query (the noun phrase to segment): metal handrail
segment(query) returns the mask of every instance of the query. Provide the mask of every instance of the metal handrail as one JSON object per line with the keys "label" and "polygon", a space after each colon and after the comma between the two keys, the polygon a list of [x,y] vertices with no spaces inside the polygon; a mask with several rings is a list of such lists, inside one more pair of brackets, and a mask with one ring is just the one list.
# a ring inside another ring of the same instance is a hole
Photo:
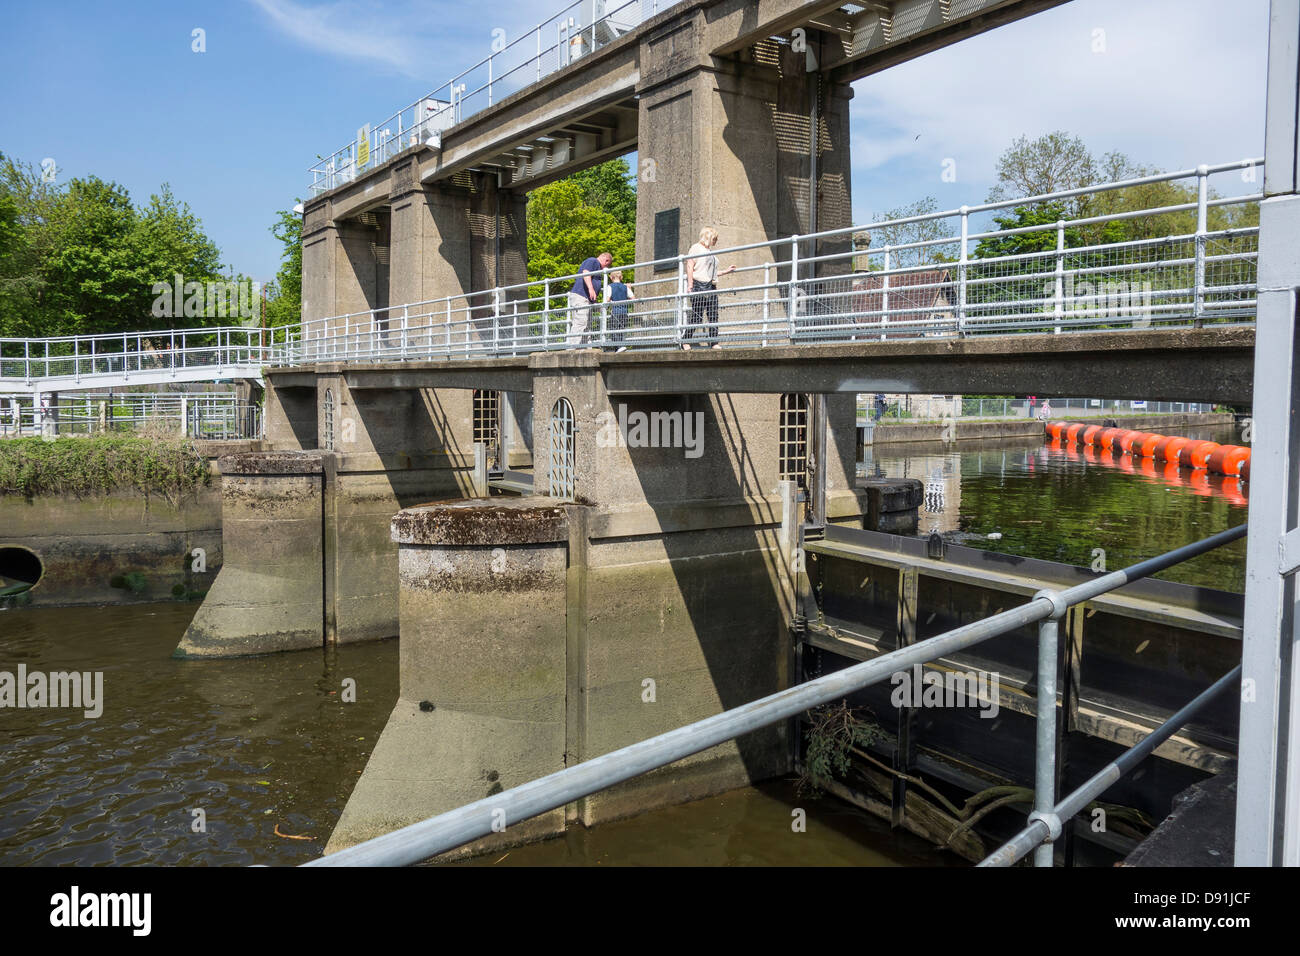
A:
{"label": "metal handrail", "polygon": [[[709,344],[769,344],[772,340],[832,342],[862,338],[986,334],[1105,326],[1135,327],[1249,319],[1254,303],[1257,226],[1209,230],[1206,219],[1209,208],[1258,203],[1261,193],[1209,199],[1209,176],[1259,167],[1263,160],[1247,159],[874,223],[714,249],[719,258],[766,249],[776,261],[739,267],[742,283],[719,291],[721,315]],[[574,345],[563,327],[573,313],[564,296],[580,276],[569,275],[305,321],[294,344],[297,362],[526,354]],[[589,347],[675,348],[684,340],[694,295],[685,289],[686,254],[600,270],[602,279],[615,270],[630,274],[632,329],[610,329],[608,309],[594,306],[600,329],[580,333]],[[972,218],[1001,209],[1052,202],[1181,179],[1195,179],[1198,201],[1001,229],[972,230]],[[1066,246],[1066,231],[1102,223],[1197,211],[1195,232],[1076,247]],[[859,233],[927,222],[950,229],[952,234],[880,247],[806,255],[803,247]],[[975,242],[1056,230],[1056,249],[976,259],[969,254]],[[934,257],[936,250],[947,250],[952,260],[908,262],[907,258]],[[654,277],[634,281],[638,270]],[[811,275],[819,269],[836,275]]]}
{"label": "metal handrail", "polygon": [[[361,165],[377,165],[409,146],[422,141],[423,130],[440,133],[501,100],[493,91],[514,74],[526,70],[531,83],[507,82],[507,96],[539,81],[571,63],[570,45],[590,34],[592,49],[580,55],[584,58],[596,49],[596,26],[605,23],[634,28],[678,0],[626,0],[601,11],[591,4],[592,22],[581,23],[582,13],[592,0],[579,0],[528,30],[427,94],[372,126],[361,128],[367,131],[364,145],[372,158],[361,164],[358,149],[363,141],[358,137],[307,169],[314,176],[309,188],[314,195],[354,180]],[[509,56],[510,51],[530,40],[535,40],[536,52],[497,75],[493,65]],[[419,117],[420,106],[428,101],[442,104],[436,115]],[[465,100],[487,93],[483,105],[467,114],[464,108]],[[486,68],[486,76],[474,90],[466,90],[475,73]],[[556,42],[543,46],[543,30],[555,29]],[[620,20],[620,16],[637,16],[636,23]],[[554,64],[543,68],[544,61]]]}
{"label": "metal handrail", "polygon": [[[1059,592],[1043,590],[1023,605],[693,723],[603,755],[304,864],[308,866],[412,865],[701,751],[844,697],[887,679],[896,672],[961,651],[1036,621],[1048,626],[1053,640],[1046,642],[1040,625],[1039,655],[1038,764],[1036,771],[1036,806],[1051,789],[1053,774],[1045,772],[1046,761],[1055,766],[1055,622],[1072,606],[1246,536],[1245,524]],[[1043,744],[1046,713],[1050,714],[1050,753]],[[1044,671],[1050,671],[1051,680],[1043,681]]]}
{"label": "metal handrail", "polygon": [[1031,813],[1031,821],[1020,833],[977,865],[981,867],[1000,867],[1011,866],[1036,848],[1055,841],[1062,831],[1062,823],[1087,808],[1092,801],[1150,754],[1209,703],[1235,684],[1241,676],[1242,666],[1237,665],[1138,743],[1110,762],[1080,787],[1052,807],[1049,813]]}

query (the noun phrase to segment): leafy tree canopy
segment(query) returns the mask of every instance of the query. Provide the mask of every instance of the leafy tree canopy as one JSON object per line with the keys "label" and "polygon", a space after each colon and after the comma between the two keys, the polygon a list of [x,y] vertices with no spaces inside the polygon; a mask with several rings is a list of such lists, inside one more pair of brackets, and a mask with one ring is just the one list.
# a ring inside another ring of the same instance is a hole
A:
{"label": "leafy tree canopy", "polygon": [[[611,254],[615,265],[631,263],[635,256],[635,193],[629,206],[625,190],[631,189],[626,177],[626,161],[616,160],[594,169],[539,188],[530,194],[527,210],[528,279],[534,281],[574,274],[585,259],[606,251]],[[609,187],[596,188],[590,185],[593,181]],[[598,172],[611,165],[616,172]],[[616,185],[618,174],[624,187]],[[625,172],[617,174],[618,163]],[[631,219],[625,218],[631,209]]]}
{"label": "leafy tree canopy", "polygon": [[126,188],[91,175],[56,185],[31,166],[0,154],[0,334],[7,336],[39,336],[99,333],[229,323],[229,317],[154,317],[155,282],[173,282],[178,273],[189,283],[223,279],[219,251],[187,204],[178,201],[166,184],[140,208],[133,204]]}

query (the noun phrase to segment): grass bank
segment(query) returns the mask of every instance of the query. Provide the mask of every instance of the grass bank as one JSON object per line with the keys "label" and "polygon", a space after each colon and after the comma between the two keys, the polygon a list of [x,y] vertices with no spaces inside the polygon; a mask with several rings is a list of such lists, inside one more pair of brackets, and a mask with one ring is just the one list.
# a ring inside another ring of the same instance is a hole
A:
{"label": "grass bank", "polygon": [[23,438],[0,441],[0,494],[27,497],[70,496],[83,497],[131,489],[146,496],[158,495],[174,503],[209,482],[209,466],[190,441],[177,438],[128,435],[94,435],[53,439]]}

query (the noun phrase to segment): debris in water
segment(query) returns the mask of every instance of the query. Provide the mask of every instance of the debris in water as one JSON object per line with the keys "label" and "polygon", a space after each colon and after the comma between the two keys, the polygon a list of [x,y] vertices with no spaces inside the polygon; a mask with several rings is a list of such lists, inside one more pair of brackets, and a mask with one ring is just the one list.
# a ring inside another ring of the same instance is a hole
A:
{"label": "debris in water", "polygon": [[274,834],[283,838],[295,840],[311,840],[315,838],[308,835],[295,835],[285,834],[280,831],[277,822],[274,828]]}

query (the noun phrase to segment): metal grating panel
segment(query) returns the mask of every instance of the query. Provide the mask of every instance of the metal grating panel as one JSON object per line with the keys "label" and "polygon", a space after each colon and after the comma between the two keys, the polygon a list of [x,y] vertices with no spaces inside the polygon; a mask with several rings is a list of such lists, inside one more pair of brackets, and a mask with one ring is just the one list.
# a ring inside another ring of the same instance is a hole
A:
{"label": "metal grating panel", "polygon": [[779,479],[797,482],[800,488],[807,490],[808,418],[809,403],[807,395],[800,393],[782,394],[780,401],[779,442]]}
{"label": "metal grating panel", "polygon": [[334,431],[335,409],[332,390],[326,389],[323,405],[323,429],[322,446],[324,450],[331,451],[335,450],[335,438]]}
{"label": "metal grating panel", "polygon": [[573,409],[567,399],[560,398],[552,408],[549,433],[549,496],[572,500],[575,496],[575,454],[574,441],[575,425]]}
{"label": "metal grating panel", "polygon": [[473,390],[473,442],[486,444],[489,468],[501,467],[500,440],[500,392],[493,390]]}

